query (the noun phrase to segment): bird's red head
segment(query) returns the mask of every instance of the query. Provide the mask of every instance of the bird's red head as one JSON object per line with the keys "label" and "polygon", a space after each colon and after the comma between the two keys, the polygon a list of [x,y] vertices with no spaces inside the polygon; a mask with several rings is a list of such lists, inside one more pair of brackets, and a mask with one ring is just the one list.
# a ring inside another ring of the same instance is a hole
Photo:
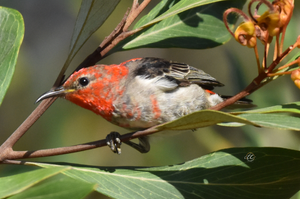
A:
{"label": "bird's red head", "polygon": [[124,65],[96,65],[91,67],[81,69],[77,72],[73,73],[63,85],[63,89],[66,91],[65,96],[66,99],[82,107],[92,111],[110,121],[114,108],[113,103],[116,98],[124,92],[123,88],[120,83],[123,78],[127,76],[128,72],[128,68]]}

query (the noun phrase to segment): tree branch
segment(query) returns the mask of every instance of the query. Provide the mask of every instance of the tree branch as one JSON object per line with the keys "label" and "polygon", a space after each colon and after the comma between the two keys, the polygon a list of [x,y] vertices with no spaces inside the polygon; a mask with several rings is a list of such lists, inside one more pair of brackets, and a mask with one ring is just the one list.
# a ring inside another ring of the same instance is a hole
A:
{"label": "tree branch", "polygon": [[[78,152],[92,149],[105,146],[107,145],[106,140],[107,139],[102,139],[104,140],[100,140],[86,143],[67,147],[62,147],[50,149],[46,149],[30,151],[11,151],[6,155],[6,159],[2,160],[2,163],[9,163],[11,162],[5,160],[10,160],[28,158],[48,157],[49,156],[61,155],[66,154]],[[120,141],[124,142],[140,137],[149,135],[158,132],[158,128],[157,130],[155,126],[144,130],[125,134],[120,136]]]}

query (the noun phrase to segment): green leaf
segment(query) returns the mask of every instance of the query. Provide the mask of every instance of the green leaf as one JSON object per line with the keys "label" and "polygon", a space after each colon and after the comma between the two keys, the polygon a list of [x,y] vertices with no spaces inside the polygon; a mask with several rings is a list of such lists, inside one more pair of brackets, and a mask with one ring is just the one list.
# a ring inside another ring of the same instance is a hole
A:
{"label": "green leaf", "polygon": [[[291,116],[283,113],[300,114],[299,107],[300,109],[300,102],[295,102],[289,104],[281,105],[260,109],[248,111],[240,112],[226,113],[221,111],[205,110],[198,111],[185,116],[173,121],[156,126],[152,130],[156,131],[171,130],[184,130],[195,129],[215,125],[231,127],[238,127],[246,124],[261,127],[274,128],[284,130],[293,130],[300,131],[300,117]],[[282,113],[280,114],[274,114],[276,113]]]}
{"label": "green leaf", "polygon": [[15,68],[20,47],[23,40],[24,34],[24,23],[22,15],[16,10],[8,8],[2,7],[0,5],[0,106],[11,81]]}
{"label": "green leaf", "polygon": [[262,127],[266,127],[279,129],[284,130],[291,130],[300,131],[300,118],[298,117],[291,116],[287,115],[273,114],[266,114],[252,113],[250,114],[243,114],[239,115],[239,116],[248,120]]}
{"label": "green leaf", "polygon": [[64,176],[60,174],[58,179],[58,176],[53,177],[46,182],[37,185],[22,192],[11,197],[9,198],[12,199],[22,199],[31,198],[56,199],[60,198],[63,199],[67,198],[74,199],[79,199],[84,198],[94,190],[94,185],[89,183],[84,182],[80,180],[76,180],[66,176]]}
{"label": "green leaf", "polygon": [[[159,16],[163,13],[167,13],[168,10],[173,8],[176,3],[178,3],[178,0],[162,0],[146,15],[145,15],[135,24],[133,29],[136,29],[142,27],[146,27],[150,25],[148,24],[156,24],[154,23],[161,21],[162,19],[169,18],[167,17],[156,20],[161,17],[156,17]],[[163,14],[164,16],[166,15],[164,14]],[[174,14],[175,16],[175,13]]]}
{"label": "green leaf", "polygon": [[279,105],[263,108],[251,110],[240,112],[233,112],[230,114],[239,115],[237,114],[255,113],[285,113],[300,114],[300,102],[292,102],[294,103],[289,103],[281,105]]}
{"label": "green leaf", "polygon": [[[219,2],[215,0],[205,1],[199,1],[192,0],[188,1],[180,1],[173,6],[174,1],[164,1],[157,5],[149,14],[144,17],[137,23],[136,27],[141,26],[144,28],[150,24],[157,23],[122,41],[113,51],[134,49],[137,48],[168,48],[173,47],[197,49],[211,48],[223,44],[229,40],[231,36],[225,27],[222,18],[223,12],[230,7],[236,7],[240,8],[244,5],[245,1],[241,0],[223,1]],[[229,23],[231,24],[235,23],[236,17],[229,18]],[[147,22],[155,17],[165,11],[165,13],[149,22]]]}
{"label": "green leaf", "polygon": [[[128,167],[124,168],[112,167],[100,167],[74,166],[70,169],[62,171],[62,173],[72,178],[86,182],[99,185],[95,190],[114,198],[230,198],[282,199],[289,198],[299,190],[300,186],[300,152],[281,148],[232,148],[218,151],[193,160],[182,164],[170,166],[143,168],[136,168]],[[36,163],[37,166],[49,168],[56,167],[59,165]],[[64,168],[66,166],[58,166]]]}
{"label": "green leaf", "polygon": [[[252,110],[240,112],[233,112],[230,114],[236,115],[249,121],[250,121],[258,126],[264,127],[273,128],[284,130],[293,130],[300,131],[300,117],[292,116],[282,113],[294,114],[299,115],[300,113],[300,102],[294,102],[292,103],[291,103],[280,105],[273,106],[259,109]],[[245,124],[239,123],[233,123],[229,122],[231,123],[219,123],[220,126],[236,127],[244,125]]]}
{"label": "green leaf", "polygon": [[57,167],[56,168],[44,169],[40,169],[33,171],[23,173],[11,176],[4,177],[0,178],[0,182],[1,186],[0,191],[0,198],[4,198],[18,193],[23,191],[36,184],[52,176],[53,176],[66,169],[67,168]]}
{"label": "green leaf", "polygon": [[[197,7],[215,3],[222,1],[227,1],[225,0],[201,0],[203,1],[195,0],[181,0],[165,1],[167,0],[163,1],[165,5],[164,8],[165,10],[166,4],[169,9],[164,12],[163,14],[156,18],[151,18],[151,13],[149,19],[149,14],[143,18],[148,18],[147,23],[145,23],[145,19],[138,21],[145,26],[145,27],[151,25],[168,18],[183,12]],[[136,26],[135,24],[135,27],[139,27],[141,26],[138,22]],[[156,11],[160,6],[158,6],[152,11]],[[160,10],[160,13],[162,13],[162,10]],[[243,5],[245,2],[244,0],[244,2]]]}
{"label": "green leaf", "polygon": [[235,116],[231,114],[219,111],[207,110],[202,110],[190,114],[178,119],[158,126],[156,129],[161,130],[182,130],[195,129],[213,125],[223,122],[236,122],[240,123],[253,125],[257,125],[248,120],[241,117]]}

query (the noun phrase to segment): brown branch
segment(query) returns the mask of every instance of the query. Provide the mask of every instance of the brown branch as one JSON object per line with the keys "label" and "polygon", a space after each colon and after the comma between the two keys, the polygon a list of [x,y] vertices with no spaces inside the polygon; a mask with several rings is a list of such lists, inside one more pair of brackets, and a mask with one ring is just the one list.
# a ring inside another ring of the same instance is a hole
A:
{"label": "brown branch", "polygon": [[257,89],[258,89],[258,85],[253,81],[242,91],[236,95],[216,105],[208,109],[215,110],[220,110],[230,105],[243,98],[247,96]]}
{"label": "brown branch", "polygon": [[128,17],[128,23],[127,21],[124,27],[125,32],[128,28],[130,26],[137,16],[136,14],[135,16],[135,13],[139,6],[138,0],[133,0],[132,6]]}
{"label": "brown branch", "polygon": [[243,98],[247,96],[264,85],[265,85],[265,83],[261,83],[264,79],[268,77],[268,76],[280,62],[280,61],[286,57],[288,53],[289,53],[294,49],[296,45],[292,45],[286,49],[283,53],[274,60],[268,68],[267,72],[262,71],[245,89],[236,95],[220,103],[215,106],[210,108],[212,110],[220,110],[230,105]]}
{"label": "brown branch", "polygon": [[[76,145],[67,147],[62,147],[50,149],[46,149],[30,151],[14,151],[10,150],[6,155],[6,159],[2,159],[2,163],[4,163],[11,164],[12,162],[6,160],[11,160],[27,158],[32,158],[45,157],[73,153],[82,151],[89,150],[100,147],[106,146],[107,144],[105,139],[102,140],[100,140],[92,142]],[[120,141],[124,142],[140,137],[149,135],[158,132],[159,130],[155,126],[145,130],[129,133],[120,136]]]}
{"label": "brown branch", "polygon": [[126,32],[129,27],[133,22],[140,14],[151,1],[152,0],[144,0],[139,6],[138,1],[139,0],[134,0],[132,8],[133,8],[131,13],[129,15],[128,20],[125,25],[124,28],[124,29]]}

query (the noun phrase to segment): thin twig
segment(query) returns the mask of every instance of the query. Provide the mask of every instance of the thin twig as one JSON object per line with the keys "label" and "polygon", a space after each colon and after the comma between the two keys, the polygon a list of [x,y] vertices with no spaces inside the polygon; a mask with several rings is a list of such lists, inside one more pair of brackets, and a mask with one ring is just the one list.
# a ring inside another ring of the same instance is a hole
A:
{"label": "thin twig", "polygon": [[283,49],[283,45],[285,37],[287,25],[289,24],[289,20],[290,21],[293,14],[294,6],[294,4],[291,4],[292,8],[291,11],[288,16],[286,21],[287,21],[282,30],[282,34],[280,44],[280,54],[282,50]]}
{"label": "thin twig", "polygon": [[126,32],[129,27],[133,22],[140,14],[151,1],[152,0],[144,0],[139,6],[138,1],[139,0],[134,0],[133,5],[134,12],[130,13],[128,19],[128,20],[125,25],[124,28],[124,29]]}
{"label": "thin twig", "polygon": [[281,55],[276,58],[278,59],[275,59],[269,67],[268,66],[267,73],[271,73],[281,60],[285,58],[290,52],[291,51],[295,48],[295,45],[291,45],[293,46],[289,46]]}
{"label": "thin twig", "polygon": [[243,17],[245,21],[251,21],[249,17],[243,12],[240,10],[236,8],[230,8],[226,10],[223,14],[223,21],[227,30],[228,30],[231,35],[235,38],[235,35],[229,27],[227,19],[229,14],[232,13],[238,14],[239,15]]}
{"label": "thin twig", "polygon": [[128,9],[121,21],[117,26],[110,34],[109,36],[104,39],[97,49],[84,60],[75,70],[76,71],[81,70],[79,69],[84,68],[95,65],[97,62],[104,58],[104,57],[106,53],[103,53],[103,49],[104,51],[112,42],[117,36],[117,35],[121,34],[123,28],[125,24],[128,14]]}
{"label": "thin twig", "polygon": [[257,47],[257,45],[255,45],[254,48],[255,55],[258,69],[258,74],[262,72],[262,67],[260,65],[259,55]]}
{"label": "thin twig", "polygon": [[277,34],[275,37],[276,41],[275,39],[275,44],[274,51],[273,60],[276,60],[277,58],[280,54],[279,50],[280,51],[279,47],[280,49],[279,44],[279,40],[280,34]]}
{"label": "thin twig", "polygon": [[262,68],[264,71],[267,66],[267,59],[269,51],[269,46],[270,46],[269,42],[265,41],[264,54],[262,66]]}

